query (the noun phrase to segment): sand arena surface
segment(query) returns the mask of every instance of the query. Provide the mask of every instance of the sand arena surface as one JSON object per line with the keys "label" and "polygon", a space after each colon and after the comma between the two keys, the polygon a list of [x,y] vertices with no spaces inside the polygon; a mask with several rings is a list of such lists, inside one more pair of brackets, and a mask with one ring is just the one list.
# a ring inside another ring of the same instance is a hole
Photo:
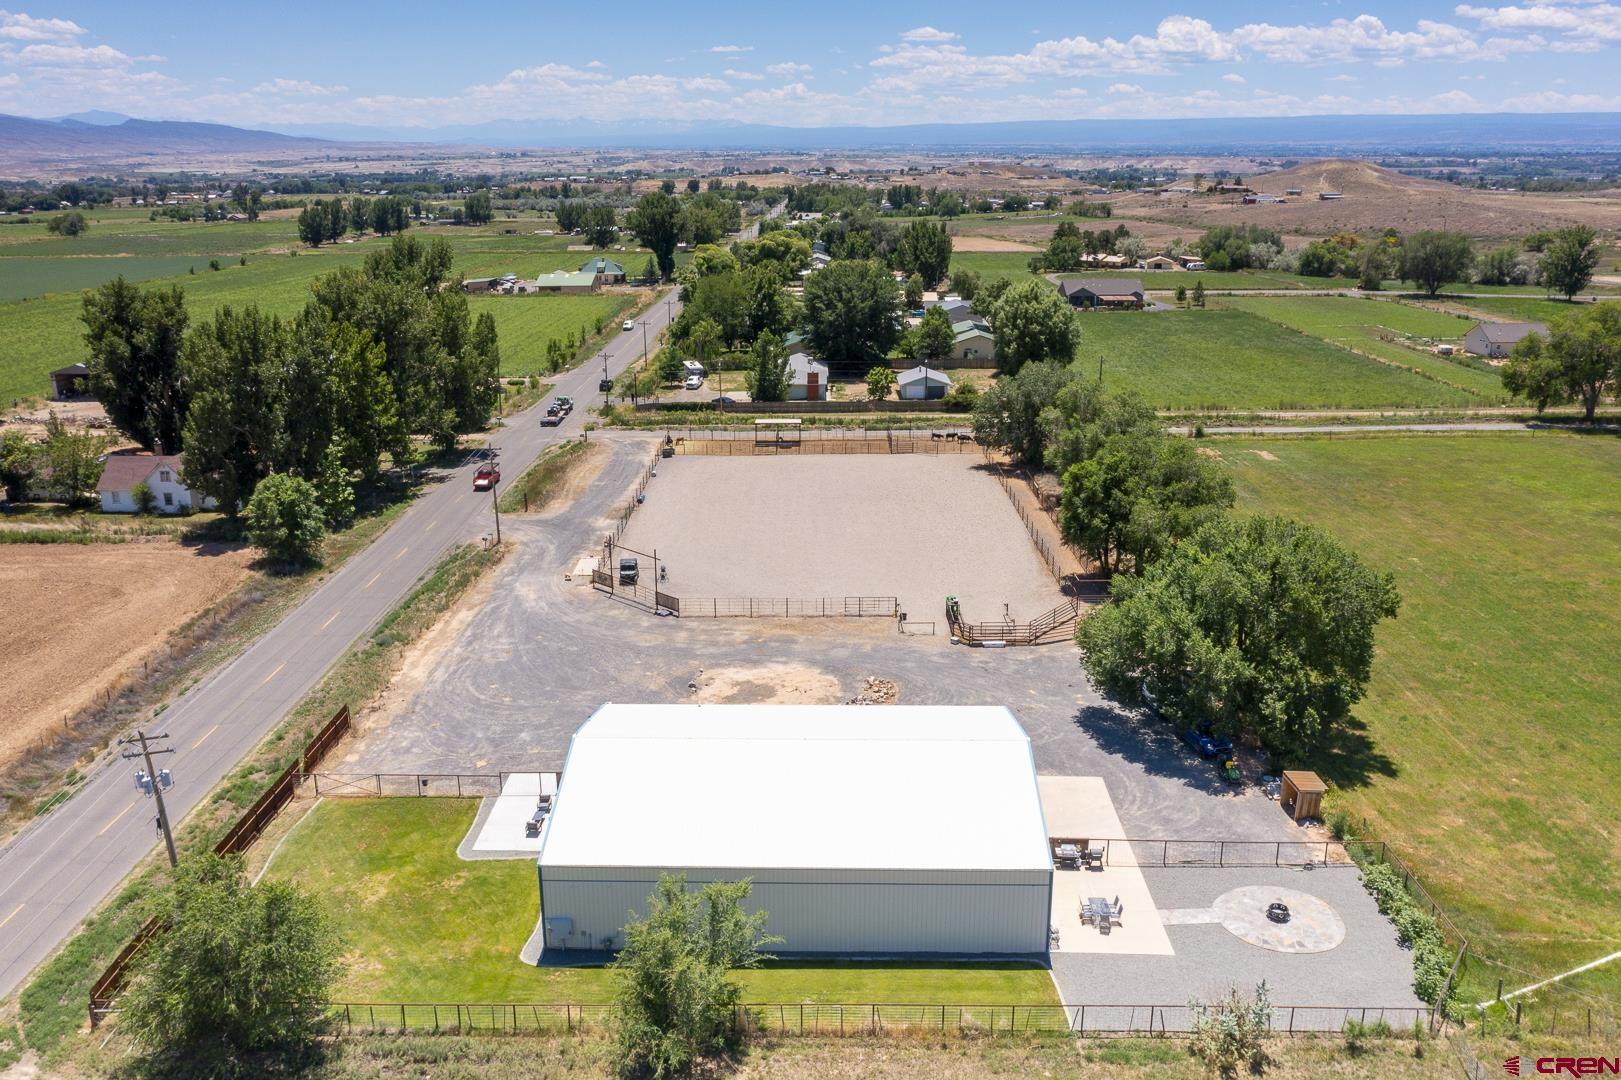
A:
{"label": "sand arena surface", "polygon": [[1016,621],[1027,621],[1063,600],[1004,492],[973,455],[852,455],[713,457],[684,455],[662,461],[621,542],[626,546],[656,554],[669,572],[662,589],[681,598],[896,596],[911,620],[936,620],[944,633],[944,597],[954,593],[972,622],[1000,618],[1006,603]]}

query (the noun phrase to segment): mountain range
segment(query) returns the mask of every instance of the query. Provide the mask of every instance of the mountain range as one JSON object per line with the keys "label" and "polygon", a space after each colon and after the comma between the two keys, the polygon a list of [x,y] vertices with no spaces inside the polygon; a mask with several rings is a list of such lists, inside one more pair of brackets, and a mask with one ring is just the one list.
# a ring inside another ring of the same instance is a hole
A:
{"label": "mountain range", "polygon": [[838,126],[805,128],[721,122],[618,122],[506,120],[425,129],[327,124],[278,125],[279,130],[257,130],[212,123],[137,119],[98,109],[50,119],[0,115],[0,169],[66,168],[119,164],[161,165],[164,160],[199,156],[338,155],[405,147],[605,147],[733,151],[1016,150],[1071,153],[1108,152],[1331,155],[1394,152],[1446,154],[1621,150],[1621,113],[1392,115],[1169,119],[1091,119],[989,123],[939,123],[875,127]]}

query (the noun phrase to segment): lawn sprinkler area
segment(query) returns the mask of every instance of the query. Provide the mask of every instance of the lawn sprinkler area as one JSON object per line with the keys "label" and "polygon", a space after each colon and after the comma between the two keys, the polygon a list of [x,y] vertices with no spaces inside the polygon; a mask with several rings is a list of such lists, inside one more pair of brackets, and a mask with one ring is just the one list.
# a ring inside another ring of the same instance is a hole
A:
{"label": "lawn sprinkler area", "polygon": [[1000,619],[1006,611],[1023,623],[1064,601],[1057,585],[1040,560],[1021,521],[992,474],[972,455],[852,455],[713,457],[684,455],[662,461],[622,540],[623,546],[656,555],[667,577],[658,588],[678,597],[802,598],[894,595],[910,620],[936,620],[943,630],[946,595],[957,595],[967,618],[976,621]]}

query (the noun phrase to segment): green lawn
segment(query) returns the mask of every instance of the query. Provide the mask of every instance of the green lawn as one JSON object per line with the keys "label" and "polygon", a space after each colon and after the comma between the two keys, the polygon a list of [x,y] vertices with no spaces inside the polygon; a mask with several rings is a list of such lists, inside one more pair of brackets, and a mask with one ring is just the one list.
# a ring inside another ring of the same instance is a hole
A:
{"label": "green lawn", "polygon": [[1456,406],[1479,402],[1478,395],[1359,355],[1244,311],[1212,309],[1155,312],[1093,312],[1076,315],[1082,333],[1076,359],[1091,373],[1102,358],[1106,386],[1138,390],[1155,407],[1183,409],[1366,408],[1402,406]]}
{"label": "green lawn", "polygon": [[1497,369],[1458,352],[1455,359],[1438,355],[1424,346],[1444,341],[1460,348],[1462,337],[1475,320],[1402,303],[1375,299],[1303,296],[1299,297],[1224,297],[1210,301],[1221,307],[1245,311],[1340,346],[1420,372],[1447,385],[1477,396],[1481,405],[1508,401]]}
{"label": "green lawn", "polygon": [[[1548,436],[1381,437],[1220,442],[1244,509],[1285,514],[1326,526],[1376,567],[1394,572],[1404,601],[1398,618],[1380,627],[1373,684],[1354,714],[1362,728],[1314,764],[1335,786],[1330,802],[1368,820],[1372,835],[1392,840],[1471,938],[1467,997],[1489,996],[1499,975],[1513,989],[1621,949],[1621,724],[1621,665],[1621,438]],[[1621,963],[1582,976],[1586,989],[1621,1000]]]}
{"label": "green lawn", "polygon": [[[290,832],[269,867],[268,877],[293,881],[324,899],[350,950],[336,998],[349,1001],[599,1003],[613,998],[611,975],[603,968],[535,968],[522,963],[517,955],[538,922],[538,878],[532,859],[462,862],[454,852],[475,818],[478,800],[396,798],[322,802]],[[761,1002],[891,1002],[949,1004],[1056,1004],[1056,994],[1047,970],[1032,964],[860,963],[794,961],[740,974],[747,1000]]]}

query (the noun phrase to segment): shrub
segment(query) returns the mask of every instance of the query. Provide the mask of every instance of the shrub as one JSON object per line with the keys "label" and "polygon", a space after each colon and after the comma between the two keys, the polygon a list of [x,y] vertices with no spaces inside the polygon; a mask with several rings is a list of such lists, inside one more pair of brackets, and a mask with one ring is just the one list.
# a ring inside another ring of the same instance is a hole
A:
{"label": "shrub", "polygon": [[294,564],[314,562],[325,530],[323,509],[316,488],[305,480],[285,474],[273,474],[259,483],[244,512],[249,541],[274,560]]}
{"label": "shrub", "polygon": [[1235,989],[1230,990],[1226,998],[1213,1004],[1190,1002],[1190,1010],[1193,1016],[1193,1032],[1189,1049],[1210,1071],[1224,1077],[1232,1077],[1242,1068],[1259,1072],[1267,1062],[1262,1042],[1267,1035],[1270,1019],[1270,995],[1264,980],[1256,988],[1253,997],[1245,997]]}
{"label": "shrub", "polygon": [[1349,813],[1341,808],[1335,808],[1328,811],[1324,817],[1324,823],[1330,834],[1336,840],[1344,840],[1351,835],[1352,825]]}
{"label": "shrub", "polygon": [[120,1025],[153,1051],[205,1047],[241,1052],[307,1044],[321,1030],[330,989],[338,973],[339,944],[328,918],[314,899],[285,883],[247,884],[239,856],[221,858],[208,853],[183,861],[159,913],[169,929],[140,954],[139,970],[124,1000]]}
{"label": "shrub", "polygon": [[1395,927],[1401,944],[1413,951],[1414,989],[1417,996],[1439,1009],[1445,1009],[1448,1003],[1440,997],[1453,960],[1438,923],[1431,914],[1419,907],[1408,892],[1399,872],[1391,864],[1381,863],[1362,868],[1362,880],[1381,912],[1387,916]]}
{"label": "shrub", "polygon": [[156,496],[148,484],[144,481],[139,481],[131,490],[132,500],[138,514],[149,514],[153,512],[156,506]]}

